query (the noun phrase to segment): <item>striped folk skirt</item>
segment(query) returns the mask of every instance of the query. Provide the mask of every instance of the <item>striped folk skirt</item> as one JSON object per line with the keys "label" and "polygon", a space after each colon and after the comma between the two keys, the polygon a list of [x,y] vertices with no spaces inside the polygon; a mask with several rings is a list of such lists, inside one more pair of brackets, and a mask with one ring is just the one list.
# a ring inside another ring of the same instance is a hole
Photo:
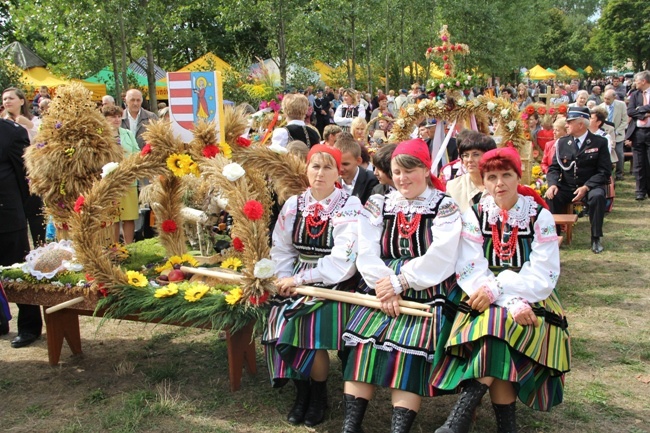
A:
{"label": "striped folk skirt", "polygon": [[[432,316],[428,318],[404,315],[393,318],[379,310],[366,307],[353,306],[350,313],[350,320],[343,335],[346,346],[344,380],[363,382],[385,387],[407,391],[423,396],[431,396],[454,392],[454,390],[437,390],[428,382],[432,369],[432,363],[437,347],[443,347],[455,316],[455,306],[462,294],[453,275],[442,283],[434,287],[420,291],[409,289],[402,294],[403,299],[431,305]],[[370,292],[362,281],[361,289]]]}
{"label": "striped folk skirt", "polygon": [[564,374],[570,370],[570,337],[567,329],[568,325],[557,294],[554,290],[547,300],[531,305],[540,322],[539,327],[518,325],[505,308],[493,305],[480,314],[470,309],[465,302],[468,298],[464,294],[445,349],[437,354],[431,383],[434,387],[444,390],[456,389],[464,380],[491,377],[512,382],[521,401],[533,409],[547,411],[563,401]]}

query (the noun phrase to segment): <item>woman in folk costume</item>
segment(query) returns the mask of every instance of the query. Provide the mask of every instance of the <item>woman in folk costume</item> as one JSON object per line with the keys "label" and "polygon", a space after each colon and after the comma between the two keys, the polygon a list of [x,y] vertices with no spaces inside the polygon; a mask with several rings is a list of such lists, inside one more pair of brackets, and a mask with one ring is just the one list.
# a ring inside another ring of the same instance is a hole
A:
{"label": "woman in folk costume", "polygon": [[[432,370],[432,361],[441,332],[450,330],[455,312],[453,308],[462,294],[455,281],[454,272],[462,225],[460,213],[455,202],[445,195],[441,181],[431,175],[431,156],[425,141],[420,138],[401,142],[393,151],[391,163],[392,178],[396,189],[385,195],[374,195],[369,198],[359,220],[359,254],[357,265],[363,279],[360,290],[376,295],[382,304],[381,310],[363,307],[352,307],[349,321],[343,336],[346,346],[346,365],[344,373],[344,400],[345,408],[344,433],[362,432],[361,426],[367,405],[377,386],[391,388],[393,410],[391,432],[409,432],[419,409],[422,396],[433,396],[437,391],[427,382]],[[432,305],[430,317],[421,317],[399,314],[399,299]]]}
{"label": "woman in folk costume", "polygon": [[334,115],[334,122],[345,131],[349,131],[351,127],[352,123],[355,118],[361,118],[365,119],[366,115],[366,111],[364,105],[360,104],[358,100],[358,95],[356,91],[352,89],[345,89],[343,92],[343,103],[338,106]]}
{"label": "woman in folk costume", "polygon": [[485,186],[490,195],[465,213],[460,251],[457,267],[457,279],[464,292],[445,351],[437,353],[432,385],[443,390],[452,390],[462,385],[463,390],[449,417],[436,433],[468,433],[474,411],[483,396],[489,389],[499,433],[516,433],[515,402],[517,397],[533,409],[547,411],[562,401],[565,372],[569,371],[570,345],[566,318],[555,289],[560,271],[559,247],[554,220],[545,203],[532,189],[518,185],[521,175],[521,161],[515,148],[498,148],[484,154],[479,165]]}
{"label": "woman in folk costume", "polygon": [[314,145],[307,156],[307,175],[310,187],[300,195],[290,197],[283,206],[272,236],[271,257],[276,266],[278,296],[273,300],[267,326],[262,339],[265,349],[270,374],[274,386],[283,386],[289,378],[294,380],[297,390],[296,400],[286,419],[293,424],[317,425],[323,420],[327,404],[326,382],[329,371],[329,358],[327,350],[342,350],[341,335],[348,317],[348,304],[305,297],[295,298],[295,287],[304,284],[331,288],[335,290],[345,290],[346,284],[352,292],[357,285],[355,261],[357,255],[358,219],[362,205],[357,197],[350,196],[336,186],[341,166],[341,154],[338,149],[323,145]]}

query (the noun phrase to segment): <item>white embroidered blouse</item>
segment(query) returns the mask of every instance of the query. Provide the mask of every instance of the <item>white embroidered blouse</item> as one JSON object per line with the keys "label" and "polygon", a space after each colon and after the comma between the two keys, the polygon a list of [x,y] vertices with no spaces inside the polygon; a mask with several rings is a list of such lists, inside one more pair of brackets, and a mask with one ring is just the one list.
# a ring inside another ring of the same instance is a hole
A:
{"label": "white embroidered blouse", "polygon": [[315,206],[319,203],[324,208],[319,213],[321,219],[328,219],[333,228],[334,245],[330,254],[318,259],[316,266],[311,269],[307,269],[299,275],[300,282],[305,284],[314,283],[323,283],[328,286],[347,280],[355,274],[356,270],[355,261],[357,256],[358,218],[362,207],[358,197],[349,196],[340,189],[335,188],[334,192],[319,202],[312,196],[310,188],[301,194],[304,208],[300,210],[298,196],[292,196],[285,202],[280,213],[272,235],[271,259],[276,263],[276,277],[281,278],[292,276],[295,264],[299,256],[299,252],[294,246],[292,240],[293,228],[298,212],[307,215],[313,214]]}
{"label": "white embroidered blouse", "polygon": [[[394,213],[401,211],[406,215],[430,213],[444,194],[438,190],[428,188],[422,195],[413,200],[407,200],[397,191],[393,191],[385,196],[375,194],[369,198],[359,220],[359,256],[357,260],[357,267],[368,286],[373,289],[379,280],[389,275],[396,293],[400,293],[402,289],[394,271],[386,265],[381,257],[381,239],[383,228],[383,211]],[[420,291],[440,283],[454,273],[462,224],[460,213],[457,204],[450,198],[445,196],[439,206],[437,214],[431,227],[432,242],[423,256],[413,258],[401,267],[400,275],[406,278],[409,287]]]}
{"label": "white embroidered blouse", "polygon": [[[488,260],[484,256],[483,245],[484,241],[476,214],[470,209],[463,214],[463,225],[459,257],[456,268],[457,280],[463,291],[470,296],[485,284],[492,291],[496,305],[508,308],[512,313],[521,308],[523,303],[534,303],[547,299],[556,285],[560,272],[560,260],[558,239],[552,214],[544,208],[537,214],[537,205],[533,198],[520,195],[514,207],[508,211],[508,224],[525,230],[529,225],[531,216],[537,215],[534,226],[534,237],[529,258],[518,272],[511,270],[504,270],[496,277],[489,268]],[[500,209],[491,196],[486,196],[480,202],[484,212],[488,212],[488,222],[492,224],[501,221]]]}

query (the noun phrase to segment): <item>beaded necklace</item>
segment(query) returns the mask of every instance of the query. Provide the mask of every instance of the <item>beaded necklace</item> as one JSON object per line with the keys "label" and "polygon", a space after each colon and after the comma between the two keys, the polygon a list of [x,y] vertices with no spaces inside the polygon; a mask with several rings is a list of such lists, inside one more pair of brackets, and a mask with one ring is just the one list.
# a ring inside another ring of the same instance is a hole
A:
{"label": "beaded necklace", "polygon": [[[518,237],[519,226],[515,226],[512,230],[510,237],[504,244],[502,241],[496,224],[491,224],[493,244],[494,251],[501,260],[502,261],[509,261],[515,254]],[[501,233],[504,233],[507,225],[508,215],[508,210],[502,210],[501,213],[502,220],[501,225]]]}
{"label": "beaded necklace", "polygon": [[405,215],[401,210],[397,214],[397,218],[398,232],[399,236],[403,238],[410,238],[415,232],[418,228],[420,223],[421,218],[421,214],[415,214],[410,221],[407,220]]}
{"label": "beaded necklace", "polygon": [[[310,238],[315,239],[320,237],[324,233],[326,226],[327,220],[320,217],[320,213],[323,209],[322,205],[318,202],[314,207],[313,215],[308,215],[305,220],[308,229],[307,234]],[[316,234],[312,234],[312,228],[315,228],[320,226],[320,230]]]}

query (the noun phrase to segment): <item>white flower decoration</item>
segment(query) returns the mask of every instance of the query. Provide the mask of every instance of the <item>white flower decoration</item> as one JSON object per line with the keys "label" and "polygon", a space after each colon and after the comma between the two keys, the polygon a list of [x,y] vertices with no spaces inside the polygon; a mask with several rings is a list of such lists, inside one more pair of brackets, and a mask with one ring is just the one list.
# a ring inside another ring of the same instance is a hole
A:
{"label": "white flower decoration", "polygon": [[514,131],[517,125],[517,124],[516,120],[511,120],[513,121],[508,122],[506,126],[511,132]]}
{"label": "white flower decoration", "polygon": [[396,122],[398,126],[403,127],[404,127],[405,123],[404,119],[398,119]]}
{"label": "white flower decoration", "polygon": [[496,108],[496,104],[494,102],[490,101],[486,104],[488,110],[492,111]]}
{"label": "white flower decoration", "polygon": [[466,85],[470,84],[469,83],[469,81],[465,80],[464,83]]}
{"label": "white flower decoration", "polygon": [[254,271],[254,276],[257,278],[264,279],[273,277],[275,273],[275,264],[272,260],[264,258],[259,261],[255,264]]}
{"label": "white flower decoration", "polygon": [[481,104],[481,101],[477,98],[478,99],[474,99],[473,102],[474,106],[477,107]]}
{"label": "white flower decoration", "polygon": [[245,172],[243,167],[237,163],[229,163],[223,167],[222,172],[223,176],[227,178],[229,181],[233,182],[244,176]]}
{"label": "white flower decoration", "polygon": [[72,261],[65,260],[62,262],[62,266],[68,270],[74,272],[80,272],[84,268],[82,264],[81,263],[77,263]]}
{"label": "white flower decoration", "polygon": [[410,115],[411,116],[415,114],[415,108],[413,107],[408,107],[407,110],[408,115]]}
{"label": "white flower decoration", "polygon": [[109,162],[102,167],[102,171],[101,176],[103,178],[105,177],[116,169],[120,165],[116,162]]}
{"label": "white flower decoration", "polygon": [[444,108],[445,104],[445,101],[441,100],[438,100],[436,103],[436,107],[439,108]]}
{"label": "white flower decoration", "polygon": [[457,104],[462,107],[464,107],[465,106],[467,101],[466,100],[466,99],[461,97],[461,98],[458,99]]}
{"label": "white flower decoration", "polygon": [[279,154],[287,154],[288,152],[288,150],[286,148],[276,144],[273,144],[268,148],[272,151]]}
{"label": "white flower decoration", "polygon": [[423,100],[418,104],[418,108],[422,110],[424,110],[426,108],[428,100]]}
{"label": "white flower decoration", "polygon": [[471,74],[470,76],[469,74],[467,77],[467,80],[471,80],[472,78]]}
{"label": "white flower decoration", "polygon": [[509,113],[509,109],[505,109],[501,110],[501,117],[505,118],[509,117],[510,111]]}

